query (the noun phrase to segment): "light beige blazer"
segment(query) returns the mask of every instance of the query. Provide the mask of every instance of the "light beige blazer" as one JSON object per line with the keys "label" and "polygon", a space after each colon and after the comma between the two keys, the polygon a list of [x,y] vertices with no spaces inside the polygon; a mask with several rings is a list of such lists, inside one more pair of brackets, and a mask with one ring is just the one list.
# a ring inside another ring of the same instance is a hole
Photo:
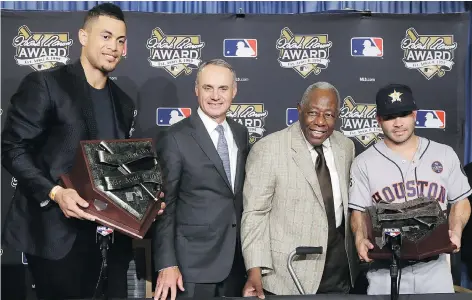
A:
{"label": "light beige blazer", "polygon": [[[263,271],[263,288],[278,295],[295,295],[299,293],[288,271],[287,260],[289,253],[299,246],[322,246],[326,250],[328,235],[328,225],[321,193],[314,165],[298,121],[289,127],[265,137],[253,145],[246,162],[246,175],[243,193],[243,211],[241,230],[242,250],[247,270],[254,267],[261,267]],[[330,141],[340,182],[341,193],[344,211],[346,234],[346,250],[350,265],[351,280],[354,283],[358,273],[358,260],[352,236],[348,211],[348,188],[350,167],[355,155],[354,143],[340,132],[334,131],[330,137]],[[319,286],[323,271],[326,253],[319,255],[309,255],[299,258],[292,265],[306,293],[315,294]]]}

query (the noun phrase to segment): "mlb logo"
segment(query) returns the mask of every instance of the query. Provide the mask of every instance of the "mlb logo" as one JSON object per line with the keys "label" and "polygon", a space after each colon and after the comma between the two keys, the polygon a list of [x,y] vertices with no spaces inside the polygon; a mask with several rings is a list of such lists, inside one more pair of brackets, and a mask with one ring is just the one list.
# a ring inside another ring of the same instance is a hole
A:
{"label": "mlb logo", "polygon": [[398,229],[390,228],[384,228],[383,233],[382,239],[385,244],[386,240],[385,236],[395,237],[399,236],[401,233],[402,232]]}
{"label": "mlb logo", "polygon": [[257,39],[224,39],[224,47],[223,51],[224,57],[257,57]]}
{"label": "mlb logo", "polygon": [[383,57],[383,38],[373,37],[352,37],[351,40],[351,56],[358,57]]}
{"label": "mlb logo", "polygon": [[24,253],[22,251],[22,264],[27,265],[28,265],[27,259]]}
{"label": "mlb logo", "polygon": [[386,234],[392,237],[395,237],[401,234],[401,232],[399,231],[395,231],[391,232],[386,232]]}
{"label": "mlb logo", "polygon": [[156,113],[156,124],[159,126],[170,126],[182,120],[191,115],[191,108],[181,108],[171,107],[173,108],[167,107],[158,107]]}
{"label": "mlb logo", "polygon": [[296,108],[287,108],[286,113],[286,125],[289,126],[298,121],[298,112]]}
{"label": "mlb logo", "polygon": [[444,110],[419,110],[417,111],[416,120],[416,128],[436,128],[441,129],[445,128],[446,115]]}
{"label": "mlb logo", "polygon": [[97,226],[97,233],[98,233],[103,236],[106,236],[113,233],[115,231],[111,228],[109,228],[105,226]]}

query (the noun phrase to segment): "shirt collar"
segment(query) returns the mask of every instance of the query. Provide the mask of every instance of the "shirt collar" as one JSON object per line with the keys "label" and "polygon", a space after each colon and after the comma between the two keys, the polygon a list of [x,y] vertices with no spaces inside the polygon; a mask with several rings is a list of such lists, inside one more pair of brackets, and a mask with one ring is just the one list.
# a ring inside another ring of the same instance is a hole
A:
{"label": "shirt collar", "polygon": [[[210,134],[216,129],[219,124],[213,119],[211,118],[202,111],[200,107],[197,110],[197,112],[203,123],[209,134]],[[223,127],[225,132],[228,132],[229,126],[229,125],[225,119],[223,123],[221,124]]]}
{"label": "shirt collar", "polygon": [[[314,146],[309,143],[304,134],[302,128],[301,130],[301,126],[300,129],[301,133],[309,151],[310,151],[314,150]],[[322,144],[324,147],[324,149],[330,149],[331,147],[330,141],[330,137],[328,137]]]}
{"label": "shirt collar", "polygon": [[[427,148],[428,146],[428,139],[423,137],[418,136],[419,142],[418,148],[417,149],[412,160],[415,161],[419,161],[422,156],[422,155]],[[375,145],[376,148],[383,152],[387,152],[387,156],[392,157],[397,157],[402,160],[404,159],[396,152],[391,149],[385,144],[385,140],[383,139],[378,142]]]}

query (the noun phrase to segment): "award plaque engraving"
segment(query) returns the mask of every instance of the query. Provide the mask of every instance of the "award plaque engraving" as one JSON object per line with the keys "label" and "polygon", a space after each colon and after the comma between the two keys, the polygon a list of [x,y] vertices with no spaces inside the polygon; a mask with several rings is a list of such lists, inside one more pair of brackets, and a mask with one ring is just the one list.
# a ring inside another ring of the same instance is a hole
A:
{"label": "award plaque engraving", "polygon": [[84,210],[88,213],[95,216],[96,222],[115,229],[133,238],[143,238],[157,215],[162,201],[158,198],[162,188],[162,173],[152,143],[152,139],[129,139],[127,140],[105,140],[81,141],[74,165],[68,174],[62,174],[61,179],[64,187],[75,189],[82,198],[89,202],[89,206]]}
{"label": "award plaque engraving", "polygon": [[367,253],[370,258],[376,260],[388,260],[392,258],[392,254],[391,249],[385,245],[384,229],[399,229],[401,233],[401,239],[400,258],[406,260],[420,260],[432,257],[444,253],[452,253],[455,247],[450,240],[448,232],[449,227],[446,215],[437,201],[438,200],[421,197],[402,203],[381,203],[366,208],[365,219],[367,230],[368,238],[375,247]]}

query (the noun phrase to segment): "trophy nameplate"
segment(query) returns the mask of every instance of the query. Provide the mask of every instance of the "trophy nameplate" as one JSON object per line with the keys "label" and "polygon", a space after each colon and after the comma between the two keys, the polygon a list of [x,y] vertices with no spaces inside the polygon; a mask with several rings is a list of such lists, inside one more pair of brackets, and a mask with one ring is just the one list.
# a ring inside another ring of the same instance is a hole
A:
{"label": "trophy nameplate", "polygon": [[94,216],[97,223],[110,227],[131,237],[142,239],[155,219],[160,208],[161,202],[159,195],[162,189],[162,173],[152,143],[152,139],[128,139],[124,140],[99,140],[81,141],[74,165],[68,174],[60,175],[64,187],[75,189],[82,198],[89,202],[89,206],[83,210]]}
{"label": "trophy nameplate", "polygon": [[416,199],[397,204],[390,203],[385,205],[380,203],[375,206],[367,207],[364,220],[366,224],[368,239],[375,247],[368,252],[369,258],[376,260],[390,260],[392,257],[392,252],[388,246],[384,245],[383,228],[396,228],[400,229],[402,236],[401,254],[400,258],[404,260],[421,260],[429,258],[445,253],[452,253],[455,247],[450,240],[448,231],[449,227],[445,213],[441,208],[437,200],[422,197]]}

